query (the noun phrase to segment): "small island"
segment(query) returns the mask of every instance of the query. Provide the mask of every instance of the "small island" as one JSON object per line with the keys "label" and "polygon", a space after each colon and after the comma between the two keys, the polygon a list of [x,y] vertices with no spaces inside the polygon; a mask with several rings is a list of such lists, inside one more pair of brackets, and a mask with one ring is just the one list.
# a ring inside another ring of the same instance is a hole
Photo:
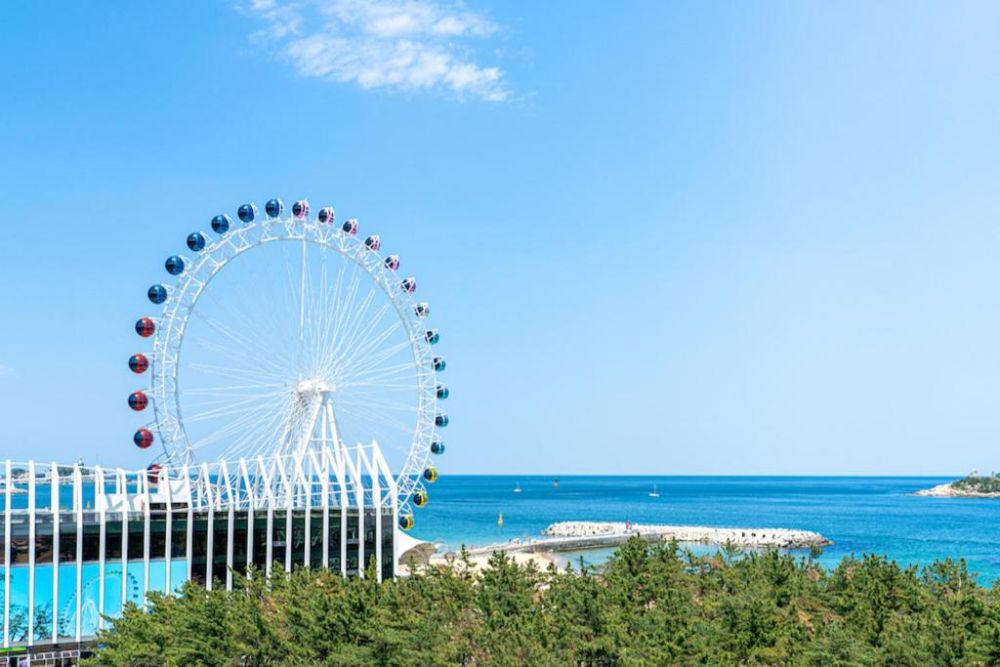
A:
{"label": "small island", "polygon": [[992,498],[1000,498],[1000,477],[995,473],[989,476],[981,476],[974,473],[961,479],[918,491],[914,495],[936,497]]}

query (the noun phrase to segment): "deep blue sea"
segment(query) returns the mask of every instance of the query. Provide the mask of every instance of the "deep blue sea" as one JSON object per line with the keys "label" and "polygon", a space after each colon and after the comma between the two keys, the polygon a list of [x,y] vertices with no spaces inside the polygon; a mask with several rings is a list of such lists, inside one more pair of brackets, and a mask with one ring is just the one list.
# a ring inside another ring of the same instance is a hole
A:
{"label": "deep blue sea", "polygon": [[[553,486],[554,476],[444,476],[429,488],[430,504],[416,511],[413,536],[455,548],[537,536],[550,523],[566,520],[606,520],[712,526],[796,528],[817,531],[834,541],[819,560],[830,567],[847,554],[876,553],[886,555],[902,563],[922,565],[938,559],[964,557],[984,585],[1000,578],[1000,499],[927,498],[910,495],[915,491],[942,483],[954,478],[880,477],[708,477],[574,476],[558,477],[559,488]],[[586,561],[598,562],[609,553],[605,550],[585,554]],[[648,497],[654,483],[658,486],[659,498]],[[497,527],[498,513],[503,512],[504,527]],[[522,493],[512,492],[519,483]]]}

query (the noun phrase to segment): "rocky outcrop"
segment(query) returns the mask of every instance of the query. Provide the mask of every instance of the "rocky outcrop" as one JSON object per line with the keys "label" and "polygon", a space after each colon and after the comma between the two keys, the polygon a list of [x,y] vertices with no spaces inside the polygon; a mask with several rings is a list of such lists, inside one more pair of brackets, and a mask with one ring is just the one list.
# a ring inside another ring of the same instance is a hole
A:
{"label": "rocky outcrop", "polygon": [[973,489],[956,487],[954,481],[949,483],[941,484],[928,489],[918,490],[914,495],[930,497],[949,497],[972,498],[1000,498],[1000,492],[984,492]]}

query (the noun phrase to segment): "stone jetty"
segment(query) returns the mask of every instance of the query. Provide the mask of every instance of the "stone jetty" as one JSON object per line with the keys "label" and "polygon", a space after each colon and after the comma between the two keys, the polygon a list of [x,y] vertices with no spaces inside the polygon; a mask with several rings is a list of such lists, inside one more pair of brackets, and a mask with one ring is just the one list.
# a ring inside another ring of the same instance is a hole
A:
{"label": "stone jetty", "polygon": [[811,531],[779,528],[731,528],[646,524],[627,524],[623,522],[592,522],[574,521],[551,524],[543,532],[544,536],[556,538],[596,538],[613,536],[622,538],[622,541],[635,534],[651,539],[717,545],[731,544],[739,547],[796,549],[831,545],[831,541],[822,535]]}
{"label": "stone jetty", "polygon": [[553,552],[572,551],[621,545],[634,535],[638,535],[650,541],[673,541],[720,546],[728,543],[741,548],[763,548],[796,549],[826,546],[832,544],[831,540],[818,533],[810,531],[778,528],[721,528],[717,527],[639,524],[627,524],[623,522],[604,522],[571,521],[552,524],[545,529],[541,538],[526,540],[513,540],[509,542],[468,549],[468,553],[473,555],[497,552],[517,553],[522,552]]}

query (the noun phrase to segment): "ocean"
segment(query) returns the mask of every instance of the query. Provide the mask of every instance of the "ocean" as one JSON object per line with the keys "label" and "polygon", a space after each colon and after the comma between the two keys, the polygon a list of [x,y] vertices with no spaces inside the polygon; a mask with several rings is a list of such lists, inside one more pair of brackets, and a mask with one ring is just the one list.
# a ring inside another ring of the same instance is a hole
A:
{"label": "ocean", "polygon": [[[496,476],[445,475],[429,488],[430,505],[415,511],[414,537],[441,543],[447,548],[490,544],[516,538],[536,538],[549,523],[566,520],[599,520],[712,526],[793,528],[818,531],[834,542],[818,560],[825,566],[834,566],[844,555],[871,553],[885,555],[904,564],[924,565],[942,558],[965,558],[984,586],[1000,577],[1000,499],[927,498],[912,495],[915,491],[951,480],[945,477],[880,477]],[[608,556],[610,549],[570,555],[596,565]],[[659,498],[647,496],[656,483]],[[497,517],[503,512],[504,527],[497,526]]]}

